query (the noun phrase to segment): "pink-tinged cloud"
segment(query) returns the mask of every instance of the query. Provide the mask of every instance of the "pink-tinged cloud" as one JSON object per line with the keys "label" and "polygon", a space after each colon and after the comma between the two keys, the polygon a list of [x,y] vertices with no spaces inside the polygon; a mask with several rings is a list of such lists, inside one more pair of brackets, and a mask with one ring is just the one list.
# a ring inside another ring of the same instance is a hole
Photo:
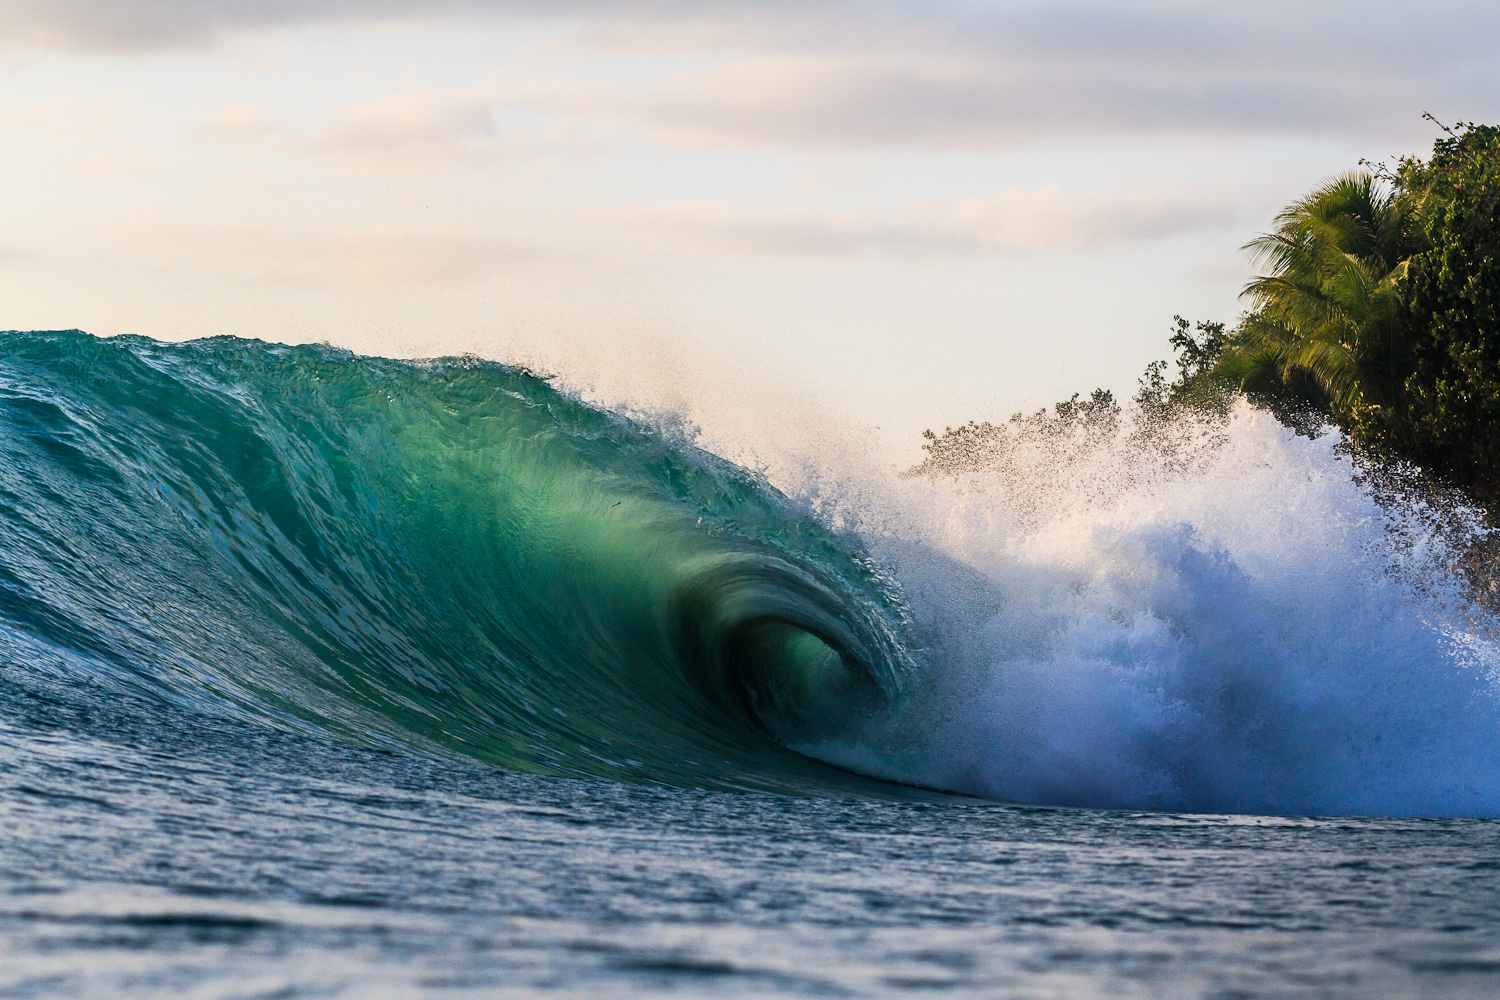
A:
{"label": "pink-tinged cloud", "polygon": [[578,86],[561,64],[554,84],[512,96],[572,119],[608,124],[679,144],[826,146],[997,146],[1068,134],[1185,132],[1206,133],[1344,134],[1400,140],[1431,137],[1418,117],[1426,109],[1448,119],[1493,119],[1500,110],[1500,6],[1468,0],[1421,5],[1310,3],[1282,0],[1238,4],[1078,2],[1046,5],[928,0],[924,2],[751,2],[744,0],[322,0],[11,0],[0,6],[0,37],[15,45],[132,49],[211,44],[228,34],[312,23],[523,19],[554,24],[597,59],[645,51],[705,57],[713,68],[647,83]]}
{"label": "pink-tinged cloud", "polygon": [[1055,186],[1034,190],[1015,189],[992,197],[972,199],[952,205],[919,204],[892,212],[821,213],[796,210],[737,209],[720,203],[617,210],[595,215],[592,222],[632,232],[640,242],[665,248],[725,255],[836,257],[866,255],[909,257],[939,255],[963,256],[1016,254],[1061,249],[1084,249],[1117,242],[1156,239],[1233,225],[1236,220],[1221,198],[1115,194],[1067,195]]}
{"label": "pink-tinged cloud", "polygon": [[493,99],[477,92],[451,94],[422,91],[394,93],[344,109],[312,131],[296,131],[249,105],[233,105],[187,131],[192,139],[238,141],[278,152],[309,154],[330,157],[362,171],[386,172],[454,167],[522,166],[550,160],[574,160],[608,151],[607,141],[564,126],[538,131],[503,130],[497,125]]}

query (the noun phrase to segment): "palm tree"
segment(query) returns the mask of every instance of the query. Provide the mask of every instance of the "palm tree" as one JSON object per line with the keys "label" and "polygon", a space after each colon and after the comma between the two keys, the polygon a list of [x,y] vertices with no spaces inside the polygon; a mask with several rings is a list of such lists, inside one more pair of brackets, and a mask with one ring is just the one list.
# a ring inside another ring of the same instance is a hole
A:
{"label": "palm tree", "polygon": [[1413,202],[1368,173],[1354,172],[1333,178],[1277,215],[1275,230],[1252,241],[1245,248],[1266,273],[1250,282],[1242,294],[1252,305],[1212,372],[1214,381],[1263,397],[1297,397],[1326,411],[1345,427],[1391,419],[1403,409],[1402,385],[1409,362],[1409,349],[1399,327],[1398,287],[1408,259],[1416,249]]}

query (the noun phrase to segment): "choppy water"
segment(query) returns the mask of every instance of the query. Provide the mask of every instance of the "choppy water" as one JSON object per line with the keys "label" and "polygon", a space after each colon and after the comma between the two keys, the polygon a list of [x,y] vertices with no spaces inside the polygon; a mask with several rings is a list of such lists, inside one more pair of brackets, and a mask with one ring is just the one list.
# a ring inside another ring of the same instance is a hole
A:
{"label": "choppy water", "polygon": [[1474,997],[1500,992],[1500,828],[1488,820],[1310,820],[1131,813],[956,803],[833,799],[711,792],[510,774],[404,754],[361,751],[255,727],[120,705],[68,708],[9,689],[0,756],[5,842],[0,852],[0,971],[6,996],[190,997],[343,996],[896,996],[1159,997],[1167,996]]}
{"label": "choppy water", "polygon": [[[66,334],[4,334],[0,364],[0,996],[299,996],[532,995],[1469,996],[1500,992],[1500,801],[1500,734],[1490,622],[1451,579],[1451,514],[1375,502],[1332,451],[1245,411],[1195,448],[1163,457],[1126,443],[1007,455],[1003,467],[951,484],[901,481],[789,493],[652,427],[586,406],[521,371],[470,360],[413,365],[223,339],[176,346]],[[1308,811],[1411,818],[1278,819]]]}

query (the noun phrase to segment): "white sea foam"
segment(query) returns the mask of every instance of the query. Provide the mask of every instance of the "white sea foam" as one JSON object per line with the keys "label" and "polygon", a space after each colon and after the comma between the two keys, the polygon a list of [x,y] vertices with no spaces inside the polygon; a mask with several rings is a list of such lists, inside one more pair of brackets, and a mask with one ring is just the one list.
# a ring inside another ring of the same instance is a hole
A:
{"label": "white sea foam", "polygon": [[845,765],[911,782],[1008,800],[1106,807],[1300,814],[1500,815],[1500,655],[1487,618],[1470,607],[1451,567],[1476,528],[1473,512],[1416,499],[1379,503],[1329,436],[1295,437],[1267,415],[1242,404],[1224,425],[1179,428],[1179,446],[1166,452],[1132,442],[1124,431],[1095,446],[1033,442],[961,475],[860,483],[824,506],[863,534],[879,559],[898,578],[915,620],[921,668],[899,717],[865,739],[803,748]]}

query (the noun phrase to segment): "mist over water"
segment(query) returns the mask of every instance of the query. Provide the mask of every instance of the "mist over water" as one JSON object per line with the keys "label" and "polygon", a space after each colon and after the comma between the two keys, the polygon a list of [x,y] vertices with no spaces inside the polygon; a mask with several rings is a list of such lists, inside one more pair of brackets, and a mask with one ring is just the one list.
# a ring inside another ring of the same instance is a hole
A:
{"label": "mist over water", "polygon": [[651,408],[652,387],[638,375],[629,411],[760,471],[826,522],[854,535],[897,586],[917,667],[897,707],[836,738],[793,743],[800,751],[870,775],[1008,801],[1128,809],[1305,815],[1500,816],[1500,625],[1492,610],[1477,607],[1459,564],[1486,532],[1480,512],[1458,497],[1396,471],[1382,476],[1356,467],[1331,427],[1314,439],[1296,434],[1242,400],[1221,420],[1185,416],[1143,435],[1127,420],[1107,433],[1019,434],[946,474],[914,475],[832,417],[768,395],[759,422],[692,396],[674,382],[667,411]]}
{"label": "mist over water", "polygon": [[1338,450],[1338,436],[1299,437],[1243,402],[1221,423],[1184,423],[1143,441],[1125,428],[1104,436],[1033,437],[973,460],[957,474],[908,478],[861,490],[861,505],[829,505],[852,521],[897,581],[915,623],[920,673],[898,718],[870,743],[837,742],[805,750],[896,779],[1011,801],[1198,812],[1462,816],[1500,814],[1500,714],[1494,620],[1473,605],[1455,566],[1481,530],[1476,512],[1438,493],[1375,491]]}

